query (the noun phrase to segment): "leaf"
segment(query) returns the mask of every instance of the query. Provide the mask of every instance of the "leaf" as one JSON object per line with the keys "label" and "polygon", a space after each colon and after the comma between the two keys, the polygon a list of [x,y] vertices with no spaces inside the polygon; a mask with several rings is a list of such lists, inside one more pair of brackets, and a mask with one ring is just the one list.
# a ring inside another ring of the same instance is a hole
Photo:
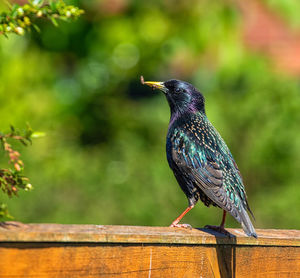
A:
{"label": "leaf", "polygon": [[49,17],[52,22],[54,26],[58,27],[58,24],[55,18],[51,16],[49,16]]}
{"label": "leaf", "polygon": [[30,143],[32,146],[32,141],[30,137],[28,138],[26,138]]}
{"label": "leaf", "polygon": [[1,203],[0,206],[0,218],[4,218],[13,219],[13,216],[10,215],[8,211],[7,205],[3,203]]}
{"label": "leaf", "polygon": [[40,6],[44,4],[42,3],[45,1],[41,0],[33,0],[32,3],[32,4],[36,6]]}
{"label": "leaf", "polygon": [[12,17],[16,17],[18,13],[18,11],[17,11],[20,6],[18,4],[14,4],[12,8],[12,12],[11,15]]}
{"label": "leaf", "polygon": [[53,1],[52,0],[49,4],[51,9],[53,12],[56,11],[57,7],[56,9],[56,3]]}
{"label": "leaf", "polygon": [[45,136],[46,134],[47,133],[43,132],[36,131],[31,134],[31,138],[40,138]]}
{"label": "leaf", "polygon": [[24,146],[28,146],[28,144],[24,141],[26,140],[21,139],[19,140]]}
{"label": "leaf", "polygon": [[39,33],[41,32],[40,28],[35,24],[32,24],[33,28]]}
{"label": "leaf", "polygon": [[27,129],[25,133],[25,137],[26,139],[30,138],[33,132],[34,131],[30,128],[31,129]]}

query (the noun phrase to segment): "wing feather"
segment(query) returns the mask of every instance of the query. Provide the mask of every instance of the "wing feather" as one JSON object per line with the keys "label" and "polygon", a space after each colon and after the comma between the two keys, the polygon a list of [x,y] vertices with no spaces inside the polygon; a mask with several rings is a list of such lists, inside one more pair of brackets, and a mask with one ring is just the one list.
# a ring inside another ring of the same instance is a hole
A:
{"label": "wing feather", "polygon": [[[231,158],[232,156],[226,145],[219,151],[212,153],[210,149],[205,147],[202,142],[191,133],[186,130],[182,130],[178,129],[176,132],[176,139],[172,141],[172,160],[174,161],[181,173],[188,176],[188,177],[211,201],[232,214],[237,221],[241,222],[240,212],[242,211],[242,207],[245,205],[240,195],[245,196],[243,192],[239,193],[232,182],[235,182],[237,187],[243,187],[242,181],[238,170],[234,161],[230,161],[226,156],[228,149],[228,157]],[[234,170],[231,168],[230,175],[232,176],[228,176],[228,172],[226,168],[231,167],[230,166],[235,166]]]}

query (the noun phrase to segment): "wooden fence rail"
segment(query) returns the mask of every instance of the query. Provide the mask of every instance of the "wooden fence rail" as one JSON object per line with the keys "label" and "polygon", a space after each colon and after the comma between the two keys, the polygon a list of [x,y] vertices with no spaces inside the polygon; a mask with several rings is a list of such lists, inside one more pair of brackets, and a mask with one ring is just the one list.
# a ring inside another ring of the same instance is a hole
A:
{"label": "wooden fence rail", "polygon": [[294,230],[258,230],[258,239],[246,237],[240,229],[227,229],[233,236],[229,238],[205,229],[190,229],[159,227],[116,226],[86,225],[34,224],[23,224],[12,222],[0,223],[0,277],[134,277],[186,277],[300,277],[300,231]]}

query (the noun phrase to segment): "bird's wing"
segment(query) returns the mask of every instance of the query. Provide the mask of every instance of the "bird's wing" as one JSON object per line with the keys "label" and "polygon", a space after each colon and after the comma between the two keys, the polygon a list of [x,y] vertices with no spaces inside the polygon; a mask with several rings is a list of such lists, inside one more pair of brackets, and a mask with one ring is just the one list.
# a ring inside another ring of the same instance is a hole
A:
{"label": "bird's wing", "polygon": [[[187,175],[211,200],[222,208],[229,212],[241,223],[240,212],[243,207],[243,202],[239,192],[238,193],[234,183],[241,183],[242,188],[243,186],[240,177],[231,160],[231,155],[228,149],[226,145],[219,149],[215,147],[213,148],[206,145],[205,141],[201,140],[194,135],[194,133],[187,130],[178,128],[174,133],[171,140],[172,144],[172,159],[183,175]],[[226,156],[226,150],[228,150],[229,154]]]}

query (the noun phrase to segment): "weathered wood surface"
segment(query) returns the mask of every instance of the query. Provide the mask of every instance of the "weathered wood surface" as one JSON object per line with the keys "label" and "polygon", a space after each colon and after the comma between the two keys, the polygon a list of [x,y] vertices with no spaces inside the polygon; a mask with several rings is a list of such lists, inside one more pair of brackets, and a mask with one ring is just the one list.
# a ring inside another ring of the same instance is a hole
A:
{"label": "weathered wood surface", "polygon": [[82,225],[36,224],[23,224],[11,222],[0,225],[0,277],[162,277],[300,277],[300,231],[292,230],[257,230],[258,239],[246,237],[241,229],[227,229],[233,236],[228,238],[205,229],[188,229],[161,227],[114,226]]}

